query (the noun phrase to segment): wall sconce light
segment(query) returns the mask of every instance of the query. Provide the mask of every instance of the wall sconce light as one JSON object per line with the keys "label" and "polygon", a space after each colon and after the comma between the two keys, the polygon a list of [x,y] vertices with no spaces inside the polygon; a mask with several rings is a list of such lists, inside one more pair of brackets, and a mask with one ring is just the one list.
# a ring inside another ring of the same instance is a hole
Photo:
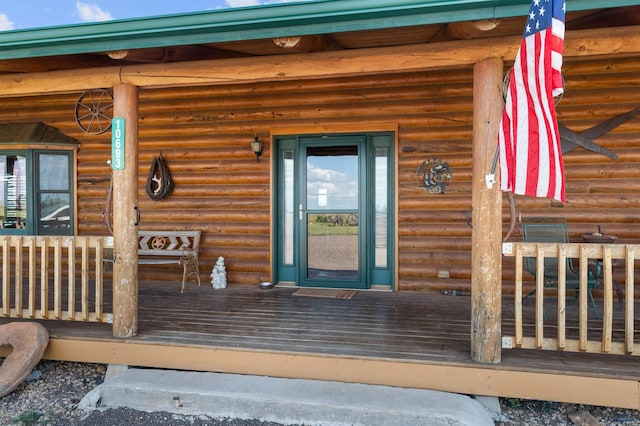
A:
{"label": "wall sconce light", "polygon": [[250,142],[250,146],[252,151],[256,156],[256,161],[259,162],[259,158],[262,154],[262,142],[260,141],[258,136],[256,135],[254,138],[254,140]]}

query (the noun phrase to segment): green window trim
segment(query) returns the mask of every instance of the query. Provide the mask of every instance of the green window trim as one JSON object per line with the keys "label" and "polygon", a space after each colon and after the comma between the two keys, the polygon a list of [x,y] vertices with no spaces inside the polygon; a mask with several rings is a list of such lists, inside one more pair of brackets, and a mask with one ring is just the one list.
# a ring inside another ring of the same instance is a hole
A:
{"label": "green window trim", "polygon": [[65,146],[55,147],[61,149],[43,149],[41,145],[36,149],[0,149],[0,235],[75,235],[76,226],[75,209],[76,202],[75,187],[76,156],[74,147]]}

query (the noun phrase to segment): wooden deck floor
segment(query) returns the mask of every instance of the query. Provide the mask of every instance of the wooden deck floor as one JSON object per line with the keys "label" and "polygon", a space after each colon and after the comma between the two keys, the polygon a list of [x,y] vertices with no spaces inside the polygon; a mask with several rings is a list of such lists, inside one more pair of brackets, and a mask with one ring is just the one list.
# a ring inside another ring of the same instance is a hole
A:
{"label": "wooden deck floor", "polygon": [[[291,377],[321,378],[420,387],[478,394],[549,399],[640,409],[640,357],[567,353],[525,350],[502,350],[502,363],[488,366],[472,362],[470,354],[470,297],[410,292],[358,292],[353,299],[342,299],[295,296],[293,287],[262,290],[256,286],[232,285],[223,290],[213,290],[208,284],[198,287],[190,284],[184,294],[179,294],[179,285],[164,283],[141,283],[139,291],[139,335],[129,339],[114,339],[109,324],[87,324],[46,321],[52,342],[48,358],[257,374]],[[506,333],[512,325],[512,302],[505,298],[503,328]],[[599,390],[583,397],[578,387],[599,386]],[[627,396],[611,396],[614,391]]]}

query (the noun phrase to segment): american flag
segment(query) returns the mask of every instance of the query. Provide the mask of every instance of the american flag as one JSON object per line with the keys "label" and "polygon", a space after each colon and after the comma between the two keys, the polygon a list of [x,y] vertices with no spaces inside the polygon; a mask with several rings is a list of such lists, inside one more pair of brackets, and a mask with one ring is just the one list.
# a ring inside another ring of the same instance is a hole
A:
{"label": "american flag", "polygon": [[509,85],[499,131],[501,190],[529,196],[552,198],[565,203],[564,170],[554,101],[553,97],[564,93],[561,72],[564,35],[565,0],[532,0],[522,40],[514,65],[509,74]]}

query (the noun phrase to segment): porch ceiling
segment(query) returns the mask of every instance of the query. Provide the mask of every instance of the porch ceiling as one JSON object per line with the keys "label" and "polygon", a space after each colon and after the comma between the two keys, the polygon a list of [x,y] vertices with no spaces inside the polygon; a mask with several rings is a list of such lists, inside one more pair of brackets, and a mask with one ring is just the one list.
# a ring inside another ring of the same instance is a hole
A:
{"label": "porch ceiling", "polygon": [[[79,35],[76,40],[70,40],[63,43],[54,32],[63,31],[65,27],[17,32],[9,32],[0,36],[0,42],[4,52],[0,54],[0,73],[26,73],[126,65],[163,63],[303,53],[384,47],[461,40],[520,35],[524,26],[524,16],[478,20],[454,21],[481,16],[477,14],[465,14],[460,12],[456,18],[442,18],[438,22],[421,25],[407,25],[406,17],[393,25],[373,24],[369,26],[344,23],[340,25],[327,25],[320,20],[288,27],[281,24],[272,32],[256,31],[254,38],[234,36],[238,29],[219,31],[207,38],[195,35],[188,37],[184,34],[174,37],[155,35],[149,30],[141,29],[134,41],[131,34],[124,40],[95,41],[100,36],[106,37],[104,27],[95,26],[95,37],[89,33]],[[568,11],[566,20],[567,30],[602,28],[640,24],[640,6]],[[127,22],[102,23],[102,25],[122,26]],[[249,10],[240,10],[236,12],[248,14]],[[54,44],[56,48],[47,47],[45,43]]]}

